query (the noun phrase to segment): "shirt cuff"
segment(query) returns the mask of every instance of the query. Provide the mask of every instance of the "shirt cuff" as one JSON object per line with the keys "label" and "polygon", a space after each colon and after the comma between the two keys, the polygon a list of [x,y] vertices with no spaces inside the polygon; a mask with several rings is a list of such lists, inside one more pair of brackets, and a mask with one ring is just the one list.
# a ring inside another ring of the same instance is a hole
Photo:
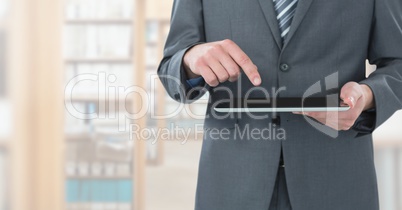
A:
{"label": "shirt cuff", "polygon": [[375,125],[376,114],[376,110],[377,109],[373,108],[362,112],[360,116],[358,118],[355,123],[351,128],[358,132],[360,133],[355,137],[363,136],[361,135],[369,134],[373,132],[375,128],[374,123]]}
{"label": "shirt cuff", "polygon": [[189,79],[186,81],[188,85],[192,88],[196,87],[203,86],[205,82],[203,78],[204,77],[196,77],[198,78]]}

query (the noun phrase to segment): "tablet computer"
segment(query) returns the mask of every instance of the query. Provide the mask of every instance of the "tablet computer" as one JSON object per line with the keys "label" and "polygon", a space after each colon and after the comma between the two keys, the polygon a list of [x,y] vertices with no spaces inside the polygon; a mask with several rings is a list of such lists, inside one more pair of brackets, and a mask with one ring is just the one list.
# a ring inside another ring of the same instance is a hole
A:
{"label": "tablet computer", "polygon": [[283,98],[277,97],[279,98],[253,99],[234,99],[229,101],[227,100],[223,102],[219,103],[213,109],[218,112],[305,112],[328,111],[346,111],[350,109],[350,107],[346,105],[341,106],[342,102],[339,98],[331,97],[313,97],[305,98],[291,97]]}

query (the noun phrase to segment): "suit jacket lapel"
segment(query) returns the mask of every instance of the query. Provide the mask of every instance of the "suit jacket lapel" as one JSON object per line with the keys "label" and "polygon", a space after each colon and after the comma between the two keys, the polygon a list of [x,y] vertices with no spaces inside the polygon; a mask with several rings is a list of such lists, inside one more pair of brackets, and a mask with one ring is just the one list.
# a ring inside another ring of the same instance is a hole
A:
{"label": "suit jacket lapel", "polygon": [[[310,7],[313,0],[299,0],[296,10],[295,14],[292,21],[289,32],[286,38],[283,48],[285,48],[290,41],[293,36],[300,25],[303,19],[307,13]],[[271,1],[273,0],[269,0],[267,1]]]}
{"label": "suit jacket lapel", "polygon": [[273,0],[259,0],[260,5],[265,17],[268,24],[271,30],[271,32],[280,50],[282,47],[282,39],[281,39],[279,27],[278,22],[276,17],[276,13],[274,7]]}

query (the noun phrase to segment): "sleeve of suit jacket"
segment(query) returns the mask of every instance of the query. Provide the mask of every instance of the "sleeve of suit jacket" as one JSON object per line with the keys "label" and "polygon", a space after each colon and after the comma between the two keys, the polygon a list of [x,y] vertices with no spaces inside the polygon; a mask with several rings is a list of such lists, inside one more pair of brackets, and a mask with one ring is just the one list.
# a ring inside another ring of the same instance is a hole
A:
{"label": "sleeve of suit jacket", "polygon": [[188,79],[182,64],[183,57],[186,51],[190,49],[193,46],[200,43],[205,43],[205,38],[203,18],[202,4],[201,0],[175,0],[173,6],[170,29],[164,50],[164,56],[158,68],[158,75],[161,81],[168,93],[170,97],[179,102],[186,103],[190,103],[201,97],[207,90],[209,88],[206,84],[201,87],[191,87],[187,82]]}
{"label": "sleeve of suit jacket", "polygon": [[375,106],[375,117],[374,128],[377,128],[398,110],[402,108],[402,0],[376,0],[372,27],[368,57],[370,63],[377,65],[377,70],[372,73],[369,77],[363,80],[359,83],[368,85],[374,94]]}

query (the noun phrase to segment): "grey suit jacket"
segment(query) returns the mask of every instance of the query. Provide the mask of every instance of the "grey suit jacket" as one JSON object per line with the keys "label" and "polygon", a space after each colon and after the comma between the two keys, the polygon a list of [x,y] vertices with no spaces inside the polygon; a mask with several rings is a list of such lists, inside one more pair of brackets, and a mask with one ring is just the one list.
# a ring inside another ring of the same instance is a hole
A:
{"label": "grey suit jacket", "polygon": [[[379,208],[375,168],[373,158],[372,134],[361,134],[355,129],[339,132],[320,126],[310,118],[290,113],[275,113],[281,117],[281,124],[277,126],[271,124],[272,113],[261,113],[256,116],[250,116],[244,113],[228,115],[214,112],[213,107],[218,100],[246,97],[255,98],[266,97],[268,92],[272,96],[272,88],[276,88],[279,97],[301,97],[310,92],[325,95],[334,90],[338,91],[346,82],[353,81],[368,85],[374,93],[376,109],[374,127],[378,127],[396,111],[402,108],[402,0],[300,0],[286,42],[282,44],[272,0],[175,0],[171,20],[171,27],[164,51],[164,57],[158,69],[158,74],[169,95],[181,103],[192,103],[209,90],[210,96],[204,126],[204,137],[200,161],[195,210],[268,210],[275,180],[281,147],[284,155],[287,182],[291,205],[296,210],[375,210]],[[230,39],[240,46],[258,67],[262,80],[262,86],[256,90],[243,73],[237,82],[225,82],[214,88],[205,85],[204,89],[192,89],[186,82],[187,78],[182,65],[183,56],[187,50],[196,44],[216,41]],[[365,59],[379,68],[366,79],[365,72]],[[283,68],[282,64],[287,64],[289,68]]]}

